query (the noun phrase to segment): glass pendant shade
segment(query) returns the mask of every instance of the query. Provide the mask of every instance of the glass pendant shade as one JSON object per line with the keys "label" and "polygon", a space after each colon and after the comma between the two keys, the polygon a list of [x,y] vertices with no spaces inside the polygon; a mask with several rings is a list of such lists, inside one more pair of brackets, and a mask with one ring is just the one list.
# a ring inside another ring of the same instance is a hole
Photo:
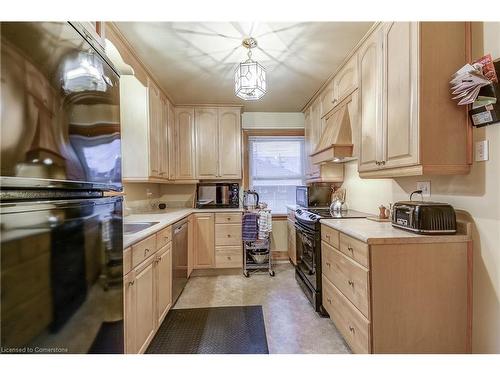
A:
{"label": "glass pendant shade", "polygon": [[248,59],[248,60],[239,64],[235,72],[235,95],[244,100],[257,100],[263,97],[266,92],[266,74],[265,70],[258,62]]}

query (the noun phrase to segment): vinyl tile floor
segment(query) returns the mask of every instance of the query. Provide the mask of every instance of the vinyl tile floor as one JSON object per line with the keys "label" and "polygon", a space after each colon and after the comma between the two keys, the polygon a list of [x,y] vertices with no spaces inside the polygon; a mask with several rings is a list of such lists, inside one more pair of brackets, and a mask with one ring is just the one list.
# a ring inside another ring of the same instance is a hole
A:
{"label": "vinyl tile floor", "polygon": [[330,319],[320,317],[314,310],[295,280],[295,272],[292,264],[277,264],[275,268],[276,276],[271,278],[267,273],[257,273],[245,278],[242,274],[209,276],[194,276],[190,278],[184,290],[175,304],[174,309],[187,308],[228,306],[262,305],[269,350],[271,354],[277,353],[290,354],[319,354],[323,353],[342,354],[350,353],[349,349]]}

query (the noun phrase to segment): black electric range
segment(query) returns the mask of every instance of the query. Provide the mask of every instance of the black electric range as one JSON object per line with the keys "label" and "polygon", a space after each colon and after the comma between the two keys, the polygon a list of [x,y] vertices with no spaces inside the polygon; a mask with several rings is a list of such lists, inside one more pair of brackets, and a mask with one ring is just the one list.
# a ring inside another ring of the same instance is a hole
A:
{"label": "black electric range", "polygon": [[323,316],[329,316],[322,305],[322,296],[321,243],[321,219],[344,219],[365,218],[370,215],[365,213],[353,210],[348,210],[340,212],[331,212],[329,208],[297,208],[295,211],[296,245],[297,256],[296,279],[299,285],[318,313]]}

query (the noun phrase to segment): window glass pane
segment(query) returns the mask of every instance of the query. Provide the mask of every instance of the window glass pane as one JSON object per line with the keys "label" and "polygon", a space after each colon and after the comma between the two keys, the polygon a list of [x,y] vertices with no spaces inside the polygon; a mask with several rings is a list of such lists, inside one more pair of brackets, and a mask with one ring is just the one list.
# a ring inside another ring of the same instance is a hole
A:
{"label": "window glass pane", "polygon": [[304,137],[282,137],[260,136],[259,137],[249,137],[249,175],[250,188],[256,190],[259,194],[261,201],[268,204],[273,213],[283,214],[286,213],[286,204],[295,204],[295,187],[304,183]]}

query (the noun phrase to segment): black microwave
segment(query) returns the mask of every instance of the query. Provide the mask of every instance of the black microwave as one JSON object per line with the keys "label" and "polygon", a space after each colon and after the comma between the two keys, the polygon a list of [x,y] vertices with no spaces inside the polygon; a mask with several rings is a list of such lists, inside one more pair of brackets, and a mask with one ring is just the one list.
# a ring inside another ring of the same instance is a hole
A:
{"label": "black microwave", "polygon": [[330,185],[313,185],[309,186],[296,186],[296,205],[303,207],[329,207],[331,203],[332,189]]}
{"label": "black microwave", "polygon": [[197,193],[196,208],[239,208],[239,183],[199,183],[197,186]]}

